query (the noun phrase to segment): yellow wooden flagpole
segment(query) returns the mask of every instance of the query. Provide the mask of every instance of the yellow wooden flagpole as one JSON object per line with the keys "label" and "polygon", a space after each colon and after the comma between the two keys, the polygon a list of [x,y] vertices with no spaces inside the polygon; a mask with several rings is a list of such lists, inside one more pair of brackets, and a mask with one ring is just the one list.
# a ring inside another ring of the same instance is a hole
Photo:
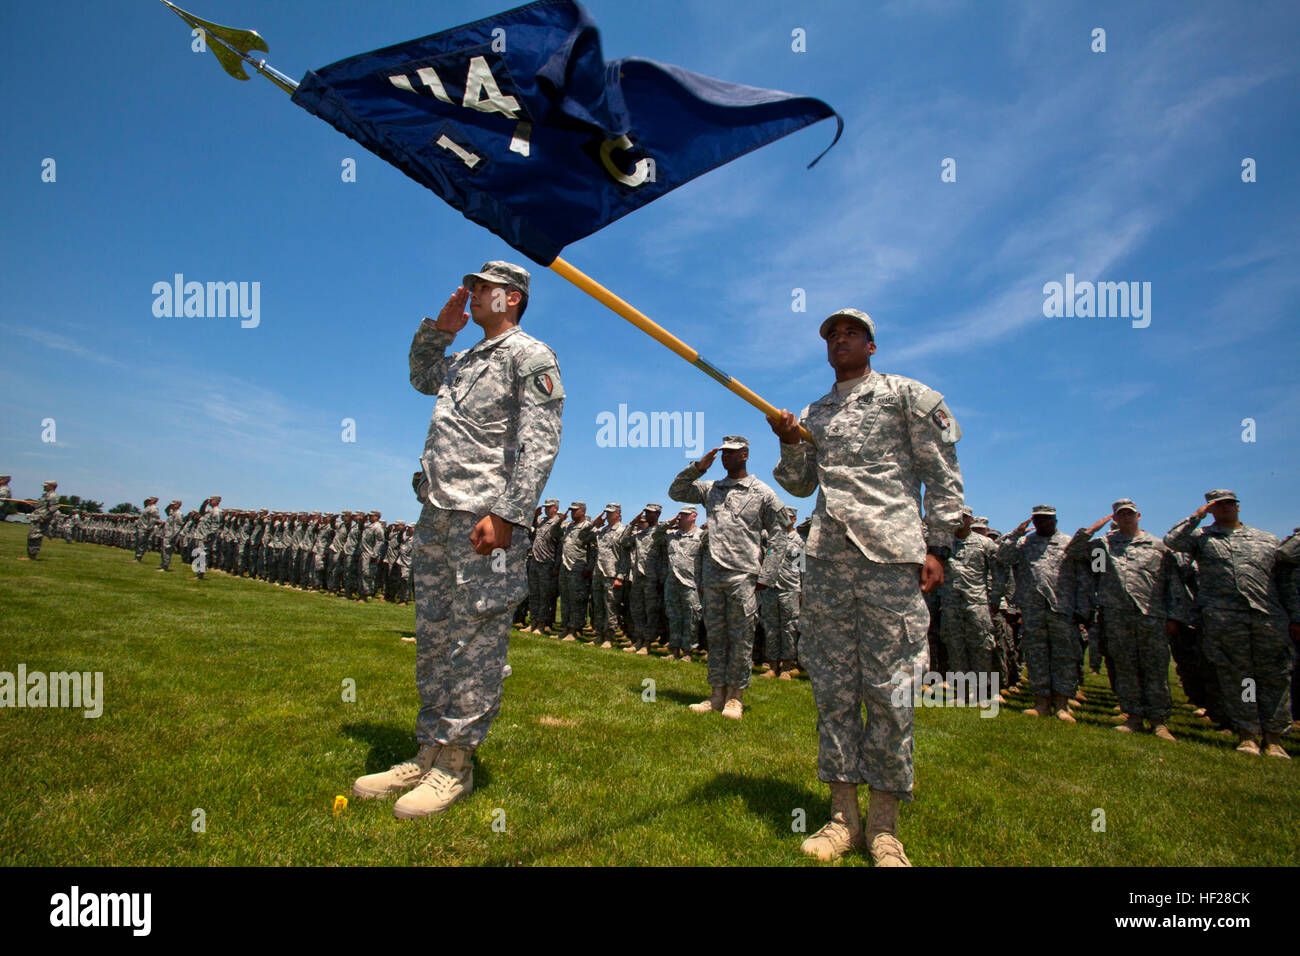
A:
{"label": "yellow wooden flagpole", "polygon": [[[548,267],[598,301],[762,412],[770,419],[778,419],[780,410],[747,387],[700,356],[697,351],[667,331],[641,312],[562,258],[558,257]],[[801,426],[801,433],[806,441],[813,443],[810,433]]]}

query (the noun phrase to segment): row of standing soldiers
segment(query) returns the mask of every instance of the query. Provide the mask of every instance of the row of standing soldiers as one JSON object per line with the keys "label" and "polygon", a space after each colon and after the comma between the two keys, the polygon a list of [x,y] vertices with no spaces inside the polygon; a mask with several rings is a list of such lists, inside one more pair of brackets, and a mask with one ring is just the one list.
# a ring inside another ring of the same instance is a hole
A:
{"label": "row of standing soldiers", "polygon": [[[159,515],[156,497],[146,498],[144,510],[137,516],[89,516],[85,539],[134,549],[137,562],[151,549],[161,554],[160,572],[169,571],[172,555],[177,552],[201,579],[208,569],[258,579],[295,589],[323,591],[362,601],[381,595],[393,603],[406,604],[411,598],[411,554],[414,528],[401,521],[384,524],[380,511],[344,511],[339,513],[221,510],[219,495],[204,501],[199,510],[183,515],[179,500],[167,505],[165,519]],[[93,527],[100,518],[131,519],[114,521],[103,529]]]}

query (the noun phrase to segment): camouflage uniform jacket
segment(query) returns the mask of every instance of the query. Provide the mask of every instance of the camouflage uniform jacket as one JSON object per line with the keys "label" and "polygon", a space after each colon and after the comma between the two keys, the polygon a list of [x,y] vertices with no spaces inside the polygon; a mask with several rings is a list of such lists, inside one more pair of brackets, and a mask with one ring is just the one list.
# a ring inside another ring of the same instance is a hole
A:
{"label": "camouflage uniform jacket", "polygon": [[483,515],[491,513],[526,529],[553,466],[559,448],[564,394],[556,358],[551,349],[516,326],[449,357],[444,353],[455,334],[437,330],[433,320],[424,319],[414,337],[409,354],[410,382],[421,393],[438,396],[427,434],[422,462],[426,481],[420,484],[424,499],[439,508]]}
{"label": "camouflage uniform jacket", "polygon": [[364,555],[372,561],[378,561],[382,556],[382,550],[384,546],[384,527],[379,520],[375,520],[367,526],[362,536],[361,545]]}
{"label": "camouflage uniform jacket", "polygon": [[799,421],[812,435],[814,443],[781,444],[781,459],[774,471],[774,478],[793,496],[806,497],[819,488],[806,553],[819,559],[836,560],[852,547],[872,562],[923,564],[927,546],[951,546],[963,503],[963,486],[954,446],[962,434],[939,393],[912,379],[871,371],[859,379],[836,383],[830,392],[800,412]]}
{"label": "camouflage uniform jacket", "polygon": [[[758,575],[759,583],[770,586],[775,584],[785,550],[784,507],[772,489],[752,474],[739,479],[701,480],[696,464],[690,463],[674,480],[668,490],[672,500],[704,505],[708,518],[710,537],[709,557],[717,565],[727,570]],[[765,530],[772,545],[772,553],[765,554],[761,536]]]}
{"label": "camouflage uniform jacket", "polygon": [[591,519],[585,518],[580,522],[571,522],[562,527],[561,560],[563,569],[568,571],[593,569],[595,562],[595,541]]}
{"label": "camouflage uniform jacket", "polygon": [[606,578],[623,578],[626,574],[626,543],[631,531],[631,526],[620,522],[615,525],[606,524],[593,532],[596,548],[596,567],[600,574]]}
{"label": "camouflage uniform jacket", "polygon": [[944,581],[939,590],[939,605],[944,608],[971,607],[990,604],[990,594],[994,586],[994,578],[996,544],[978,534],[972,532],[964,538],[955,537],[945,572]]}
{"label": "camouflage uniform jacket", "polygon": [[1185,592],[1173,553],[1161,540],[1141,529],[1132,538],[1115,529],[1099,539],[1093,539],[1086,529],[1079,529],[1066,549],[1070,557],[1089,567],[1095,584],[1096,602],[1105,610],[1188,621]]}
{"label": "camouflage uniform jacket", "polygon": [[698,527],[693,527],[689,532],[676,528],[664,531],[669,568],[673,576],[683,585],[689,588],[698,588],[699,580],[696,575],[701,543],[705,533]]}
{"label": "camouflage uniform jacket", "polygon": [[[1291,623],[1300,622],[1300,607],[1294,586],[1287,578],[1292,565],[1284,561],[1278,566],[1279,540],[1270,533],[1245,525],[1229,531],[1214,523],[1209,528],[1199,528],[1200,519],[1188,518],[1175,525],[1164,537],[1164,543],[1171,548],[1191,555],[1197,564],[1197,600],[1200,607],[1242,610],[1248,609],[1271,615],[1286,615]],[[1277,580],[1280,569],[1283,580]]]}
{"label": "camouflage uniform jacket", "polygon": [[1081,571],[1078,563],[1066,553],[1071,539],[1057,529],[1049,538],[1035,533],[1026,537],[1024,531],[1009,533],[998,541],[996,559],[1012,567],[1016,584],[1016,602],[1023,610],[1033,594],[1039,594],[1052,612],[1071,616],[1077,608],[1082,614],[1088,611],[1086,600],[1079,601],[1080,579]]}

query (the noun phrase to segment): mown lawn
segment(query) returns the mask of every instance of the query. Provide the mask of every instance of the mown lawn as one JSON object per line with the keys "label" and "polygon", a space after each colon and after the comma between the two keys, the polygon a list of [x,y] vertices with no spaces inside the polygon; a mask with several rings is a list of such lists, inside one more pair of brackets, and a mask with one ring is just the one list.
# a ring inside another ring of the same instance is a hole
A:
{"label": "mown lawn", "polygon": [[[476,760],[476,794],[436,819],[395,821],[390,801],[353,801],[336,817],[331,805],[358,774],[380,770],[413,752],[414,685],[413,608],[360,604],[212,573],[201,584],[177,561],[169,575],[156,574],[157,554],[138,566],[124,550],[47,539],[40,562],[20,563],[26,526],[0,523],[0,671],[103,671],[105,708],[97,720],[67,709],[0,709],[0,863],[32,865],[450,865],[807,865],[792,827],[801,815],[816,830],[830,809],[828,789],[815,779],[816,716],[808,681],[754,680],[743,723],[691,714],[684,706],[706,692],[703,667],[515,634],[502,713]],[[1293,865],[1300,855],[1296,792],[1300,762],[1247,757],[1190,714],[1175,683],[1174,744],[1112,731],[1114,700],[1104,679],[1089,675],[1079,726],[1028,718],[1008,707],[992,720],[964,708],[917,711],[917,800],[902,812],[902,838],[917,865]],[[342,700],[346,679],[355,681],[356,703]],[[204,811],[206,832],[191,828],[196,808]],[[858,856],[839,865],[868,865]]]}

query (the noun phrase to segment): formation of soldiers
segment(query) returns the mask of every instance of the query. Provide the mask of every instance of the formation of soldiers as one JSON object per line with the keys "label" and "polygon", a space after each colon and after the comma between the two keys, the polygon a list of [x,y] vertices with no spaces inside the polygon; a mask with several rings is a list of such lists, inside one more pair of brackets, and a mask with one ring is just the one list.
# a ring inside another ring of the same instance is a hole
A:
{"label": "formation of soldiers", "polygon": [[169,572],[174,555],[190,566],[198,580],[211,570],[265,581],[296,590],[325,592],[363,602],[378,597],[403,606],[411,600],[411,564],[414,528],[401,520],[385,524],[380,511],[327,513],[221,509],[219,495],[205,500],[199,510],[183,514],[180,501],[171,501],[160,516],[157,497],[148,497],[138,514],[59,513],[54,482],[46,482],[47,492],[32,512],[28,548],[30,558],[37,558],[43,536],[62,536],[67,542],[87,542],[133,551],[137,563],[150,551],[160,554],[159,573]]}

